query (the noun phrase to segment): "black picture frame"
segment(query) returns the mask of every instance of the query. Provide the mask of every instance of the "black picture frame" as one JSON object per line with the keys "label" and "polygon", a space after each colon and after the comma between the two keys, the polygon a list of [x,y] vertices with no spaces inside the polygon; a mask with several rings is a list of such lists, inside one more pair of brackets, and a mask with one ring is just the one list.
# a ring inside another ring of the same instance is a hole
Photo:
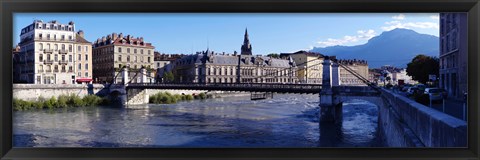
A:
{"label": "black picture frame", "polygon": [[[479,48],[480,28],[479,24],[480,10],[479,0],[222,0],[87,0],[2,0],[0,4],[1,41],[0,48],[2,52],[1,65],[2,74],[0,81],[1,94],[0,99],[1,104],[0,157],[4,159],[174,159],[309,159],[417,159],[468,160],[479,159],[479,104],[479,73],[480,69],[478,64],[480,52]],[[202,12],[285,12],[289,13],[302,12],[310,13],[319,12],[406,12],[468,12],[468,83],[469,89],[468,108],[468,138],[469,142],[467,148],[287,148],[273,149],[275,148],[164,148],[160,149],[144,148],[12,148],[12,74],[7,74],[12,72],[12,42],[13,16],[14,12],[189,12],[193,13]]]}

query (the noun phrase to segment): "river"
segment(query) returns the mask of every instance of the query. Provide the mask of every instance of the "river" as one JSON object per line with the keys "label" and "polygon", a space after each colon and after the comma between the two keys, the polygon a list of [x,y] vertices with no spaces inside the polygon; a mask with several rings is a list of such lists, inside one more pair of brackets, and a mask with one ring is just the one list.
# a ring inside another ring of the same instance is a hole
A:
{"label": "river", "polygon": [[46,110],[20,111],[14,112],[13,127],[13,147],[384,147],[378,126],[378,110],[375,105],[361,100],[352,100],[343,104],[343,120],[341,124],[318,124],[318,95],[275,94],[273,99],[251,101],[249,96],[237,97],[230,97],[188,101],[175,104],[150,104],[145,107],[138,109],[103,107],[92,107]]}

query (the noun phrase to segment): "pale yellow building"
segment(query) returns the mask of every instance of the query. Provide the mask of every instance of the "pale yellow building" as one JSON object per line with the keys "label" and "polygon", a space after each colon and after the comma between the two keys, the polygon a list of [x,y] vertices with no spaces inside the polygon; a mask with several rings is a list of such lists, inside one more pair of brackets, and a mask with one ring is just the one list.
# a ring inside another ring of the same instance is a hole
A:
{"label": "pale yellow building", "polygon": [[283,53],[279,56],[283,58],[290,56],[297,65],[297,77],[300,83],[321,84],[322,82],[322,76],[323,68],[321,63],[323,63],[323,55],[322,55],[318,53],[303,51],[297,51],[299,52],[291,53]]}

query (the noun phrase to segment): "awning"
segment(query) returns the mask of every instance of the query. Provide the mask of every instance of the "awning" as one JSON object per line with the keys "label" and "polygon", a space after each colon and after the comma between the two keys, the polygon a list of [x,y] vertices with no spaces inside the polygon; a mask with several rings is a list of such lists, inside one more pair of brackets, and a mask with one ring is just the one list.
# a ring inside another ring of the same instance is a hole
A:
{"label": "awning", "polygon": [[76,81],[79,82],[90,82],[94,80],[91,78],[77,78]]}

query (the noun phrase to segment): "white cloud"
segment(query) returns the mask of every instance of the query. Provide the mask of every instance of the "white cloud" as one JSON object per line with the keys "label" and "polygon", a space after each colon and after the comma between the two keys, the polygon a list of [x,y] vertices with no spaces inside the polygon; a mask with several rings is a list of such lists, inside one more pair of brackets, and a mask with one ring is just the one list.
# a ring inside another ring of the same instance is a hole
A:
{"label": "white cloud", "polygon": [[438,23],[430,22],[410,22],[402,23],[398,21],[392,21],[384,23],[388,26],[385,26],[381,27],[383,30],[388,31],[392,30],[396,28],[401,28],[410,29],[414,28],[427,29],[431,29],[431,28],[435,29],[439,29],[439,25]]}
{"label": "white cloud", "polygon": [[361,30],[357,31],[357,35],[351,36],[344,36],[344,37],[339,39],[329,38],[325,41],[321,41],[317,42],[321,47],[333,46],[338,45],[344,45],[350,43],[357,42],[361,40],[367,40],[375,36],[376,34],[374,30],[370,29],[368,30]]}
{"label": "white cloud", "polygon": [[391,18],[398,20],[404,20],[405,19],[405,15],[403,14],[399,14],[398,16],[394,16]]}
{"label": "white cloud", "polygon": [[430,16],[430,18],[435,20],[439,20],[439,15],[434,15]]}

